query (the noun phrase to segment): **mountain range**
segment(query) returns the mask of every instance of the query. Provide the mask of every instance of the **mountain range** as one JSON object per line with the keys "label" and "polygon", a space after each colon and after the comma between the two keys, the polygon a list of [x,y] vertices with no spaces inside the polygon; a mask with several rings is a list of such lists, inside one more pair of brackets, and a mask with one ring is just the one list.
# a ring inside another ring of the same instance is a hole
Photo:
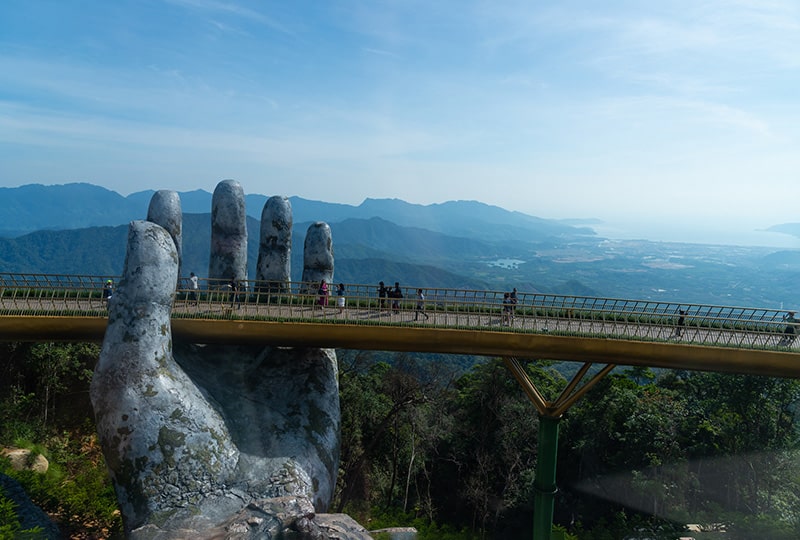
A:
{"label": "mountain range", "polygon": [[[473,201],[454,201],[426,206],[413,204],[396,199],[366,199],[359,207],[290,197],[295,226],[293,233],[293,279],[299,279],[302,266],[302,243],[308,226],[315,221],[327,221],[332,227],[336,255],[337,277],[348,281],[409,280],[419,282],[423,279],[432,286],[486,287],[487,281],[458,274],[459,261],[514,256],[517,242],[588,236],[595,234],[591,229],[538,218]],[[127,223],[135,219],[144,219],[153,191],[142,191],[127,196],[87,183],[47,186],[35,184],[12,188],[0,188],[0,237],[0,271],[46,273],[119,274],[123,263]],[[212,194],[202,190],[179,193],[184,214],[184,268],[197,268],[201,274],[207,265],[210,240],[210,213]],[[268,195],[246,195],[252,276],[257,255],[260,216]]]}
{"label": "mountain range", "polygon": [[[319,221],[334,223],[349,219],[367,219],[378,217],[402,226],[416,227],[446,234],[473,238],[523,240],[532,235],[536,237],[595,233],[588,227],[578,227],[555,220],[547,220],[474,201],[452,201],[439,204],[425,205],[412,204],[398,199],[367,199],[358,206],[309,200],[298,197],[289,197],[295,223]],[[0,188],[0,237],[13,237],[43,229],[57,230],[125,224],[146,214],[153,190],[141,191],[124,196],[102,187],[86,183],[73,183],[61,185],[32,184],[13,188]],[[182,212],[187,213],[210,213],[212,194],[201,190],[180,193]],[[246,195],[246,209],[249,216],[259,219],[268,196],[256,194]],[[497,227],[504,227],[499,237]]]}
{"label": "mountain range", "polygon": [[[290,197],[294,222],[291,278],[299,281],[302,270],[302,248],[306,230],[314,221],[326,221],[331,226],[335,253],[335,280],[350,283],[400,282],[409,286],[442,287],[533,291],[592,296],[603,296],[753,306],[800,305],[797,283],[800,276],[800,251],[769,248],[718,246],[639,241],[617,241],[600,237],[587,225],[593,222],[548,220],[473,201],[457,201],[428,205],[411,204],[397,199],[368,199],[356,206]],[[125,196],[95,185],[80,183],[53,186],[33,185],[0,189],[0,272],[120,275],[123,266],[128,222],[145,217],[153,191],[144,191]],[[210,236],[211,193],[197,190],[179,193],[184,214],[183,269],[202,275],[207,271]],[[261,213],[268,195],[247,195],[250,275],[255,276]],[[794,233],[793,224],[783,224],[783,232]]]}

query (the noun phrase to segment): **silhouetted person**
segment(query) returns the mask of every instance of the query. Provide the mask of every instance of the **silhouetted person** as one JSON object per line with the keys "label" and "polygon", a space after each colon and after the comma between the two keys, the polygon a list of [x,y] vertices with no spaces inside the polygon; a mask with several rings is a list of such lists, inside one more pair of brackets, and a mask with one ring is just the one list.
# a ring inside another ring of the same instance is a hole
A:
{"label": "silhouetted person", "polygon": [[392,308],[394,313],[397,314],[400,312],[400,301],[403,297],[403,294],[398,281],[397,283],[396,281],[394,289],[391,291],[392,303]]}
{"label": "silhouetted person", "polygon": [[790,346],[796,338],[796,328],[800,322],[795,317],[795,312],[790,311],[782,318],[787,324],[784,330],[784,334],[777,346]]}
{"label": "silhouetted person", "polygon": [[510,292],[504,293],[502,313],[502,325],[511,325],[513,304]]}
{"label": "silhouetted person", "polygon": [[681,337],[683,329],[685,325],[685,316],[686,312],[680,308],[678,312],[679,317],[677,321],[673,336],[677,338]]}
{"label": "silhouetted person", "polygon": [[378,289],[379,303],[379,307],[382,311],[385,306],[386,299],[388,295],[388,290],[385,286],[384,282],[380,280]]}

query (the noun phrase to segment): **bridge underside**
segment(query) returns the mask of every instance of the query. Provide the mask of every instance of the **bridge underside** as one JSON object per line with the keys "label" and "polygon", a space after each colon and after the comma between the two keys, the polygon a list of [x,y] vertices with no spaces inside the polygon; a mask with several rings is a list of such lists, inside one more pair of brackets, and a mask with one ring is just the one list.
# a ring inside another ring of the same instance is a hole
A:
{"label": "bridge underside", "polygon": [[[783,351],[704,346],[660,341],[638,341],[589,337],[446,328],[425,326],[395,326],[241,320],[199,319],[172,319],[173,338],[198,343],[229,343],[300,347],[312,347],[479,355],[510,358],[556,360],[702,371],[708,371],[795,378],[800,377],[800,354]],[[107,320],[101,317],[20,317],[0,317],[0,341],[103,341]]]}

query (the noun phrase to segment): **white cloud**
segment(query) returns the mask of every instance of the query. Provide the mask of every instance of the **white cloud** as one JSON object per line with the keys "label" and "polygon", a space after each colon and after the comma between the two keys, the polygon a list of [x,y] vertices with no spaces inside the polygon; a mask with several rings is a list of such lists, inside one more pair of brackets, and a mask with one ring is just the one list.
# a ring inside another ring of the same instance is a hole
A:
{"label": "white cloud", "polygon": [[262,12],[239,5],[237,2],[229,2],[213,0],[164,0],[165,2],[188,8],[211,13],[228,14],[265,26],[282,33],[291,35],[293,32],[273,18],[263,14]]}

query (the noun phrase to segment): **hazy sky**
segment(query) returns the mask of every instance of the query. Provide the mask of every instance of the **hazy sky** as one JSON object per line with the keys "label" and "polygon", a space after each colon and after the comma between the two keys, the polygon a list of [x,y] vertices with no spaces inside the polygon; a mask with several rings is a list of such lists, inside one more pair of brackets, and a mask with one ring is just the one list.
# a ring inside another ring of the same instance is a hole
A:
{"label": "hazy sky", "polygon": [[366,198],[397,198],[424,204],[469,198],[543,217],[589,217],[636,222],[747,228],[800,220],[800,3],[795,0],[523,1],[411,0],[386,1],[106,0],[3,0],[0,4],[0,186],[87,181],[126,194],[144,189],[209,190],[225,177],[240,180],[247,193],[280,194],[356,205]]}

